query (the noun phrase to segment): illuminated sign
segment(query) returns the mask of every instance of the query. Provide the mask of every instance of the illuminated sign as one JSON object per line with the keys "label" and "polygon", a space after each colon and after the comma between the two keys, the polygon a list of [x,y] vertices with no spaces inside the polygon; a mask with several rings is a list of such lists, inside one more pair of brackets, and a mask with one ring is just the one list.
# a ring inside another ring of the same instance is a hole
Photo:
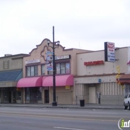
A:
{"label": "illuminated sign", "polygon": [[104,64],[104,61],[102,60],[97,60],[99,61],[94,61],[84,62],[84,65],[88,66],[95,65],[100,65]]}
{"label": "illuminated sign", "polygon": [[110,42],[106,42],[104,43],[105,51],[105,61],[112,62],[116,61],[115,60],[115,44]]}

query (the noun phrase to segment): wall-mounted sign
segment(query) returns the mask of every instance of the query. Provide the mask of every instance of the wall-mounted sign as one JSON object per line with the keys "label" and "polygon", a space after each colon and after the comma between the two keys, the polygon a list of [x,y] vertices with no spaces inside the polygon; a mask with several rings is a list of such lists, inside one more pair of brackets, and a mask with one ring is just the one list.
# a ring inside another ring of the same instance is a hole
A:
{"label": "wall-mounted sign", "polygon": [[104,49],[105,53],[104,57],[105,55],[105,61],[111,62],[115,62],[115,44],[110,42],[105,42],[104,45]]}
{"label": "wall-mounted sign", "polygon": [[65,86],[65,89],[70,89],[70,86]]}
{"label": "wall-mounted sign", "polygon": [[49,62],[53,61],[53,52],[49,51],[47,51],[46,54],[46,61]]}
{"label": "wall-mounted sign", "polygon": [[53,63],[51,62],[52,63],[48,63],[47,66],[47,71],[53,71]]}
{"label": "wall-mounted sign", "polygon": [[98,83],[101,83],[103,81],[100,79],[98,79]]}
{"label": "wall-mounted sign", "polygon": [[29,60],[25,61],[25,64],[31,64],[36,63],[40,63],[40,59],[35,59],[37,60]]}
{"label": "wall-mounted sign", "polygon": [[66,55],[62,56],[55,56],[55,60],[68,59],[70,59],[70,55]]}
{"label": "wall-mounted sign", "polygon": [[84,65],[88,66],[95,65],[100,65],[104,64],[104,61],[102,60],[97,60],[99,61],[94,61],[84,62]]}

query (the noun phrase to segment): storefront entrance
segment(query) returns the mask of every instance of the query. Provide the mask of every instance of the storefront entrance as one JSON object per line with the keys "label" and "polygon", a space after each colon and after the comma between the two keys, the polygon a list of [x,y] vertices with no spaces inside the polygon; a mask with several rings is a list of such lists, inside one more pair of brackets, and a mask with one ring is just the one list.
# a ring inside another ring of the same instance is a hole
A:
{"label": "storefront entrance", "polygon": [[12,94],[11,96],[13,88],[1,88],[0,90],[1,96],[0,94],[1,103],[12,103]]}
{"label": "storefront entrance", "polygon": [[30,88],[25,88],[25,95],[26,103],[38,103],[38,101],[42,101],[42,94],[40,88],[41,87],[34,87]]}
{"label": "storefront entrance", "polygon": [[96,88],[92,86],[93,87],[89,87],[89,103],[96,103]]}
{"label": "storefront entrance", "polygon": [[49,90],[44,90],[45,99],[44,97],[45,100],[45,103],[49,103]]}
{"label": "storefront entrance", "polygon": [[3,89],[3,103],[11,103],[11,92],[10,88],[6,89]]}

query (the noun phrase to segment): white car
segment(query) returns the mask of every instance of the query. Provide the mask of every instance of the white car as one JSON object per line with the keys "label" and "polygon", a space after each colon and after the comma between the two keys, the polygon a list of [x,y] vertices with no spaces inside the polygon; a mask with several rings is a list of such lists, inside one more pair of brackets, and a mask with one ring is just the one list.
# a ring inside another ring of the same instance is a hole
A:
{"label": "white car", "polygon": [[125,96],[124,101],[124,109],[129,109],[130,111],[130,93],[129,93]]}

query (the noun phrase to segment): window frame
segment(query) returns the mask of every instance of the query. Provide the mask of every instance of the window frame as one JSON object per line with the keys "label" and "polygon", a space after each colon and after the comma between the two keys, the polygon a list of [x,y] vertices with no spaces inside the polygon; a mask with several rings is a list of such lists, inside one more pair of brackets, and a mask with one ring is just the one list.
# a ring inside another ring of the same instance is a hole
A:
{"label": "window frame", "polygon": [[[71,72],[71,68],[70,61],[65,61],[67,62],[56,62],[56,75],[61,75],[70,74]],[[64,64],[65,69],[65,73],[62,73],[61,70],[61,64]],[[69,69],[69,73],[66,73],[67,68],[66,70],[66,64],[69,64],[70,68]],[[60,73],[57,73],[57,64],[60,64]]]}
{"label": "window frame", "polygon": [[[26,77],[32,77],[37,76],[38,76],[38,69],[38,65],[29,65],[31,66],[26,66]],[[33,74],[31,74],[31,69],[33,66],[34,70]],[[28,75],[28,67],[29,69],[29,76]],[[36,71],[37,70],[37,73]],[[37,69],[36,69],[36,68],[37,68]]]}

